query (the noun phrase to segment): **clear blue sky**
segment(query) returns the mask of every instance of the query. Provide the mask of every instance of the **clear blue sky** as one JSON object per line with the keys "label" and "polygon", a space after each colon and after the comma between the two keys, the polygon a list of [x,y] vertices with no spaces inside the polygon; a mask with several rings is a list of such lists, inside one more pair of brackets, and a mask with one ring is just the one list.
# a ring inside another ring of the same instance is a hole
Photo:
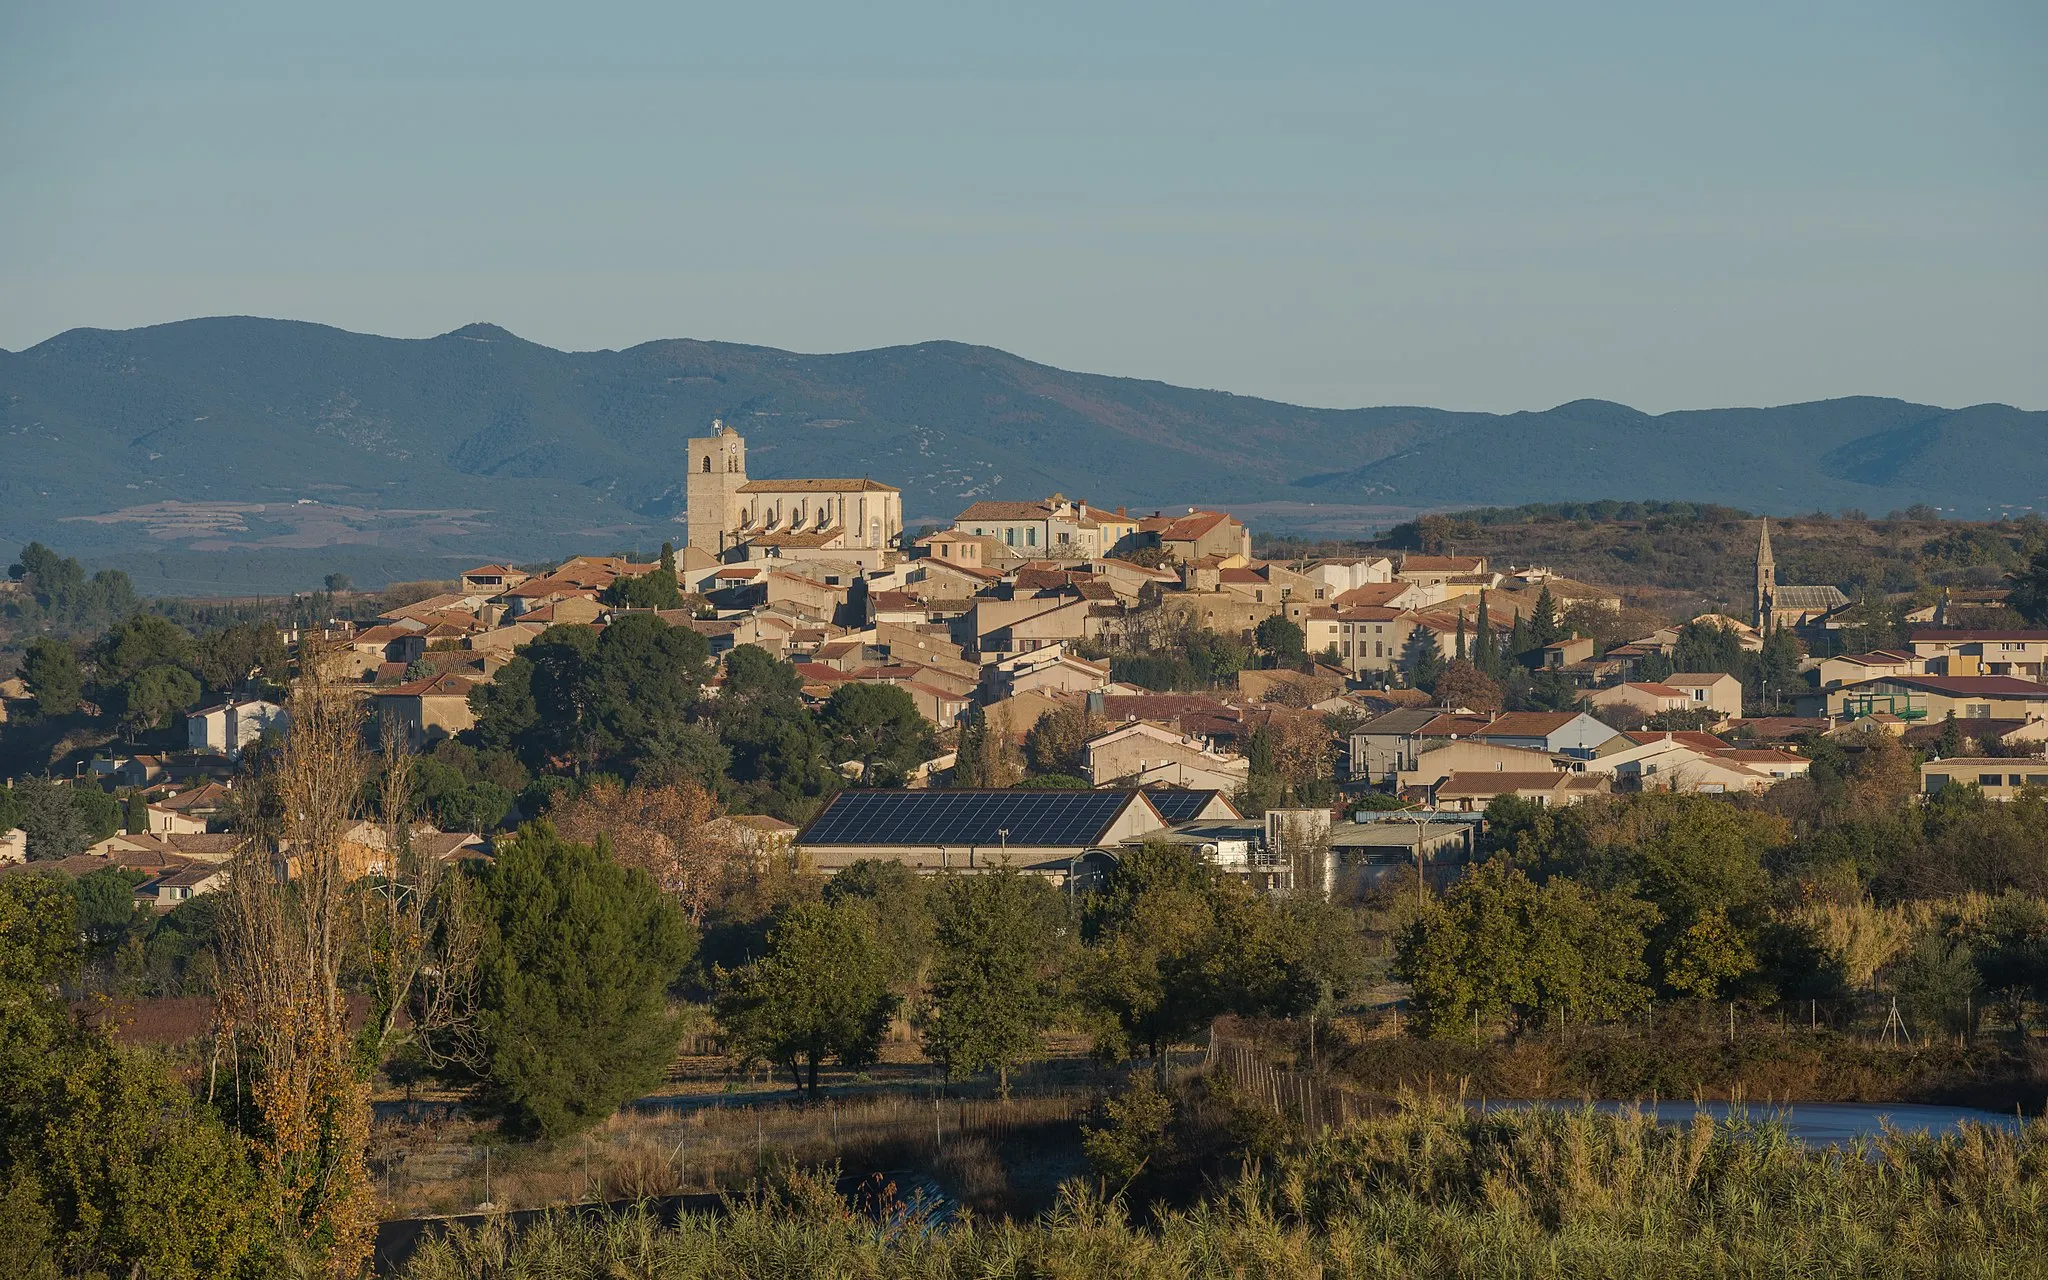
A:
{"label": "clear blue sky", "polygon": [[953,337],[1057,364],[1318,404],[1536,408],[1591,395],[1654,410],[1869,394],[2048,407],[2048,4],[2032,0],[1238,4],[607,4],[0,1],[0,346],[17,350],[72,326],[125,327],[205,314],[253,312],[415,337],[486,319],[549,345],[590,349],[686,335],[821,351]]}

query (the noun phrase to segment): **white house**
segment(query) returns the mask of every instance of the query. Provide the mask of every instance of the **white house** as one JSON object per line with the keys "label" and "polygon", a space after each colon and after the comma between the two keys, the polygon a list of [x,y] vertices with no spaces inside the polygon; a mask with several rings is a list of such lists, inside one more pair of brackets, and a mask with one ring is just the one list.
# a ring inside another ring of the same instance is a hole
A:
{"label": "white house", "polygon": [[237,759],[242,750],[273,725],[282,726],[287,718],[282,706],[260,699],[242,701],[230,701],[190,712],[187,716],[188,746],[193,749],[213,752]]}

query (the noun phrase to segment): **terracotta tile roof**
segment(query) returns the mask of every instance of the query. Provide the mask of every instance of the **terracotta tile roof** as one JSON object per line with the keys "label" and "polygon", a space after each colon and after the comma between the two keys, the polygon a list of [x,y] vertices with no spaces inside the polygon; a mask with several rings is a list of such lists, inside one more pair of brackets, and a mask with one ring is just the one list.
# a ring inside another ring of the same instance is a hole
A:
{"label": "terracotta tile roof", "polygon": [[1672,685],[1709,685],[1739,678],[1727,673],[1701,672],[1679,672],[1668,676],[1664,683]]}
{"label": "terracotta tile roof", "polygon": [[1479,557],[1417,555],[1404,555],[1400,562],[1399,572],[1438,572],[1458,574],[1475,574],[1480,572],[1483,559]]}
{"label": "terracotta tile roof", "polygon": [[1176,517],[1154,516],[1137,522],[1141,531],[1154,534],[1162,541],[1191,541],[1209,533],[1222,523],[1233,518],[1225,513],[1209,511],[1198,511]]}
{"label": "terracotta tile roof", "polygon": [[480,681],[452,673],[445,673],[376,691],[376,697],[427,696],[466,696]]}
{"label": "terracotta tile roof", "polygon": [[1414,589],[1411,584],[1404,582],[1368,583],[1339,594],[1331,602],[1340,608],[1355,607],[1384,607]]}
{"label": "terracotta tile roof", "polygon": [[1001,521],[1034,520],[1050,518],[1055,512],[1043,501],[976,501],[954,518],[956,523],[974,520]]}

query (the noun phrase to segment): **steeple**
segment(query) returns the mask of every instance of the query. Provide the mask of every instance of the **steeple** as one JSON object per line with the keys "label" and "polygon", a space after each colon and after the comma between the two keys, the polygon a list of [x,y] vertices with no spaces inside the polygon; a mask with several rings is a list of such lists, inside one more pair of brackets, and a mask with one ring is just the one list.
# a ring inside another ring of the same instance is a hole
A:
{"label": "steeple", "polygon": [[1760,538],[1756,562],[1755,585],[1755,624],[1759,631],[1768,631],[1774,609],[1775,597],[1775,565],[1768,527],[1768,517],[1761,520]]}

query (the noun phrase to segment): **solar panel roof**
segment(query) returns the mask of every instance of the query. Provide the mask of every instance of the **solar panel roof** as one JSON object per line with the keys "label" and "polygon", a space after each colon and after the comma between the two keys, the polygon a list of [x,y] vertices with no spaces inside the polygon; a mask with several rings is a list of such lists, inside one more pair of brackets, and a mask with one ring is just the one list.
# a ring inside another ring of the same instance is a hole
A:
{"label": "solar panel roof", "polygon": [[839,793],[799,839],[806,845],[998,846],[1085,846],[1095,843],[1132,798],[1132,792],[1067,790],[850,790]]}
{"label": "solar panel roof", "polygon": [[1168,790],[1162,789],[1145,793],[1167,823],[1176,824],[1194,820],[1216,793],[1212,790],[1173,789]]}

